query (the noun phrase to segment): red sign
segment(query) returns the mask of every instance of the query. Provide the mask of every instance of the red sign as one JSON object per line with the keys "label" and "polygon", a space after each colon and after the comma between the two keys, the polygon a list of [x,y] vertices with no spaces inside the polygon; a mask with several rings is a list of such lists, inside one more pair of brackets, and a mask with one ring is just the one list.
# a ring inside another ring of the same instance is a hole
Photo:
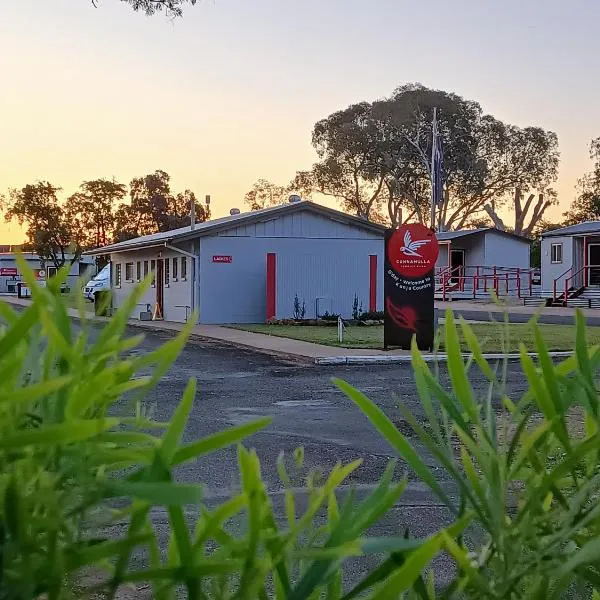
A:
{"label": "red sign", "polygon": [[437,239],[433,231],[421,224],[405,224],[393,232],[388,241],[387,252],[391,266],[400,275],[412,278],[420,277],[432,271],[435,267],[439,252],[439,247]]}
{"label": "red sign", "polygon": [[0,268],[0,276],[17,276],[18,274],[18,269],[16,268]]}
{"label": "red sign", "polygon": [[232,263],[232,256],[220,255],[213,255],[212,260],[213,263]]}

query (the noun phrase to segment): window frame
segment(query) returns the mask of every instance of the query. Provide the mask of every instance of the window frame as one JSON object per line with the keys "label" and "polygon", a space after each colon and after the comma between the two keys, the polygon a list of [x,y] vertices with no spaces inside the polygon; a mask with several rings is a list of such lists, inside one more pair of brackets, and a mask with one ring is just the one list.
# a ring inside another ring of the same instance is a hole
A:
{"label": "window frame", "polygon": [[143,263],[143,273],[144,279],[148,276],[149,272],[149,262],[148,260],[144,260]]}
{"label": "window frame", "polygon": [[172,281],[178,282],[178,259],[177,257],[173,257],[172,262],[172,269],[171,273],[172,277]]}
{"label": "window frame", "polygon": [[164,282],[163,282],[165,287],[169,286],[171,280],[170,273],[170,260],[168,259],[164,259],[163,264],[163,278]]}
{"label": "window frame", "polygon": [[[133,283],[134,281],[133,276],[134,278],[134,263],[132,262],[126,262],[125,265],[125,282],[128,282]],[[130,274],[128,273],[129,271],[130,269]]]}
{"label": "window frame", "polygon": [[180,268],[181,274],[181,280],[183,281],[187,281],[187,257],[182,255],[181,260]]}
{"label": "window frame", "polygon": [[114,265],[115,269],[114,284],[115,288],[119,288],[121,287],[122,279],[122,267],[121,263],[115,263]]}
{"label": "window frame", "polygon": [[[550,248],[550,254],[551,264],[563,264],[563,242],[552,242]],[[554,251],[559,249],[559,253]],[[560,256],[557,258],[558,253]]]}
{"label": "window frame", "polygon": [[151,286],[154,287],[156,286],[156,260],[151,258],[150,263],[150,271],[152,274],[152,279]]}
{"label": "window frame", "polygon": [[136,278],[137,282],[140,282],[142,278],[142,265],[141,261],[136,261]]}

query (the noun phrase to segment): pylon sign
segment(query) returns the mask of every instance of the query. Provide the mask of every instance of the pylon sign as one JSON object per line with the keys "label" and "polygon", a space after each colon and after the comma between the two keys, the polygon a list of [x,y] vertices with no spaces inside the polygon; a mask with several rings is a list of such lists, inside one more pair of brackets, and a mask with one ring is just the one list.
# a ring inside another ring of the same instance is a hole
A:
{"label": "pylon sign", "polygon": [[384,284],[385,308],[384,346],[409,349],[414,335],[420,349],[432,349],[434,342],[434,301],[435,267],[439,252],[439,244],[434,232],[422,224],[405,224],[398,229],[386,231],[385,240],[385,263]]}

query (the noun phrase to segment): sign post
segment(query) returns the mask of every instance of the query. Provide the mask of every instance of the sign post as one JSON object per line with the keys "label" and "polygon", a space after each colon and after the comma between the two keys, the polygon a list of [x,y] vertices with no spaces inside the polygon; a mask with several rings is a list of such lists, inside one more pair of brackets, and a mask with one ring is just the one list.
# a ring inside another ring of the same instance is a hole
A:
{"label": "sign post", "polygon": [[439,252],[438,242],[434,232],[422,224],[405,224],[398,229],[386,231],[385,241],[385,262],[384,285],[385,306],[384,347],[398,347],[410,350],[413,335],[420,350],[433,350],[435,330],[434,323],[434,301],[435,267]]}

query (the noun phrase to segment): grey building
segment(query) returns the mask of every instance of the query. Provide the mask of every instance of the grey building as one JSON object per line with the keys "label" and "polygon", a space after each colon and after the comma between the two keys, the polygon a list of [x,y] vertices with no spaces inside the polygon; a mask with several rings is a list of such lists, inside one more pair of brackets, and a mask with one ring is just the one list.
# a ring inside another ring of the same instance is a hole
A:
{"label": "grey building", "polygon": [[138,308],[140,313],[148,310],[170,321],[185,322],[194,310],[198,311],[200,323],[259,323],[272,318],[291,318],[299,305],[306,318],[314,318],[328,312],[351,317],[355,296],[363,310],[383,310],[384,227],[304,200],[258,211],[232,215],[175,230],[142,237],[101,248],[90,253],[110,256],[114,307],[118,309],[140,280],[150,272],[154,273],[153,284],[141,300]]}
{"label": "grey building", "polygon": [[591,221],[550,231],[543,234],[541,240],[541,265],[542,287],[546,295],[564,299],[566,289],[567,299],[571,297],[586,297],[586,288],[595,288],[600,286],[600,221]]}
{"label": "grey building", "polygon": [[[4,293],[13,294],[17,293],[17,284],[23,280],[16,258],[17,254],[13,252],[2,252],[0,255],[0,293]],[[67,282],[68,285],[73,286],[77,284],[78,278],[88,272],[92,273],[95,272],[95,264],[93,258],[88,256],[83,256],[71,266],[70,273]],[[49,265],[47,261],[42,261],[37,254],[31,253],[22,253],[23,257],[33,271],[44,271],[44,278],[50,277],[56,273],[56,267]],[[69,261],[72,255],[67,255]]]}
{"label": "grey building", "polygon": [[499,295],[527,295],[531,290],[532,273],[530,267],[530,256],[531,240],[511,233],[492,228],[481,228],[477,229],[442,232],[437,233],[440,246],[440,252],[436,267],[438,280],[437,293],[439,298],[448,294],[449,298],[456,297],[479,297],[488,296],[493,289]]}

